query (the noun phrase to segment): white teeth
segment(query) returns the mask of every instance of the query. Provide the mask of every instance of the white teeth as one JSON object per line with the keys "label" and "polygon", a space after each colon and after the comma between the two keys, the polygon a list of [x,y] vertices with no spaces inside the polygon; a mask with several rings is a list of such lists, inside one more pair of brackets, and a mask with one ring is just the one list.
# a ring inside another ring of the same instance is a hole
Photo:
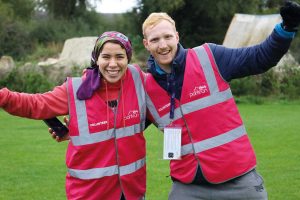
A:
{"label": "white teeth", "polygon": [[159,54],[164,55],[165,55],[169,53],[169,51],[165,52],[162,52]]}
{"label": "white teeth", "polygon": [[119,70],[107,70],[107,73],[111,75],[115,75],[119,73]]}

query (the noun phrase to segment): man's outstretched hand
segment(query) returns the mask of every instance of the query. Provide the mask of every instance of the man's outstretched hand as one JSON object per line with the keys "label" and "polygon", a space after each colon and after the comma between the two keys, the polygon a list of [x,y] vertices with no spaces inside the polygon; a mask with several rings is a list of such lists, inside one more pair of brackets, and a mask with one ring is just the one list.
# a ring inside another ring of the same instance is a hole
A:
{"label": "man's outstretched hand", "polygon": [[287,0],[289,1],[285,1],[284,5],[280,8],[280,14],[283,20],[283,28],[287,31],[294,32],[298,30],[298,27],[300,23],[300,6],[298,3],[291,1]]}

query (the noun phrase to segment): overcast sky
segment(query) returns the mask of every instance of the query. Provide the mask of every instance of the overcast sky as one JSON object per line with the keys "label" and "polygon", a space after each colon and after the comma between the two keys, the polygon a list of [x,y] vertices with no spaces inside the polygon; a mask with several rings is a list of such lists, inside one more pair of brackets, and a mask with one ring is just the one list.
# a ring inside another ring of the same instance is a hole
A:
{"label": "overcast sky", "polygon": [[100,4],[99,2],[98,5],[96,9],[98,12],[105,13],[121,13],[125,12],[129,10],[136,5],[136,0],[102,0]]}

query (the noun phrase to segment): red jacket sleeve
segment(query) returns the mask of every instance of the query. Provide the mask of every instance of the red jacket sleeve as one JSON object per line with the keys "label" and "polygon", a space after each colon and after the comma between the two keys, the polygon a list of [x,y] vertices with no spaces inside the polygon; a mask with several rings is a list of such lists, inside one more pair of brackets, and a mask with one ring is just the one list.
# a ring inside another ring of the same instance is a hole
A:
{"label": "red jacket sleeve", "polygon": [[16,116],[24,117],[34,119],[45,119],[68,114],[68,100],[66,82],[63,85],[55,87],[53,90],[45,93],[32,94],[15,92],[11,91],[6,88],[0,89],[0,108],[2,108],[9,113]]}

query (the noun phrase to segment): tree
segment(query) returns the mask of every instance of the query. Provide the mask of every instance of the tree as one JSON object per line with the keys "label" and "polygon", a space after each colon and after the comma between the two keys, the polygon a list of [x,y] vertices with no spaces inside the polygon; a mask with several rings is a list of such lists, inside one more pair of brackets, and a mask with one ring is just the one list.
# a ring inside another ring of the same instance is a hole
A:
{"label": "tree", "polygon": [[164,1],[156,0],[138,0],[138,6],[133,11],[133,18],[131,19],[134,24],[139,24],[135,27],[137,33],[141,34],[141,25],[147,16],[152,12],[167,12],[176,22],[177,29],[180,34],[181,43],[185,46],[195,46],[207,42],[222,43],[226,32],[235,13],[258,14],[278,13],[279,9],[283,2],[282,0],[229,0],[225,1],[221,0],[204,0],[200,1],[196,0],[168,0]]}
{"label": "tree", "polygon": [[137,0],[137,5],[133,10],[128,17],[129,17],[129,21],[131,21],[131,27],[133,31],[137,34],[141,34],[141,26],[143,22],[150,13],[155,12],[166,12],[168,13],[180,8],[184,5],[184,0],[167,0],[163,1],[159,0]]}
{"label": "tree", "polygon": [[[44,10],[48,12],[53,18],[58,18],[69,19],[74,18],[80,16],[86,12],[88,8],[93,11],[92,1],[91,0],[35,0],[39,3],[37,3],[40,10]],[[95,3],[96,0],[93,1]],[[102,0],[97,0],[100,1]]]}
{"label": "tree", "polygon": [[2,2],[2,0],[0,0],[0,28],[2,29],[4,23],[6,23],[8,21],[12,21],[12,20],[14,16],[14,12],[11,7],[10,4]]}
{"label": "tree", "polygon": [[0,0],[0,57],[3,55],[9,55],[14,57],[19,58],[30,52],[32,49],[32,45],[29,36],[27,28],[24,24],[29,21],[34,10],[34,4],[32,0]]}
{"label": "tree", "polygon": [[1,8],[1,7],[5,7],[7,9],[1,10],[0,14],[1,16],[6,14],[9,13],[9,16],[15,20],[27,21],[31,19],[32,14],[34,11],[35,4],[34,0],[0,0],[0,10]]}
{"label": "tree", "polygon": [[223,40],[230,23],[235,13],[249,13],[253,14],[258,12],[260,5],[261,0],[229,0],[225,1],[219,0],[214,0],[190,1],[186,0],[184,6],[170,13],[171,16],[173,17],[177,24],[177,27],[181,37],[181,41],[184,46],[188,46],[190,47],[199,45],[205,42],[212,42],[216,43],[221,44]]}

